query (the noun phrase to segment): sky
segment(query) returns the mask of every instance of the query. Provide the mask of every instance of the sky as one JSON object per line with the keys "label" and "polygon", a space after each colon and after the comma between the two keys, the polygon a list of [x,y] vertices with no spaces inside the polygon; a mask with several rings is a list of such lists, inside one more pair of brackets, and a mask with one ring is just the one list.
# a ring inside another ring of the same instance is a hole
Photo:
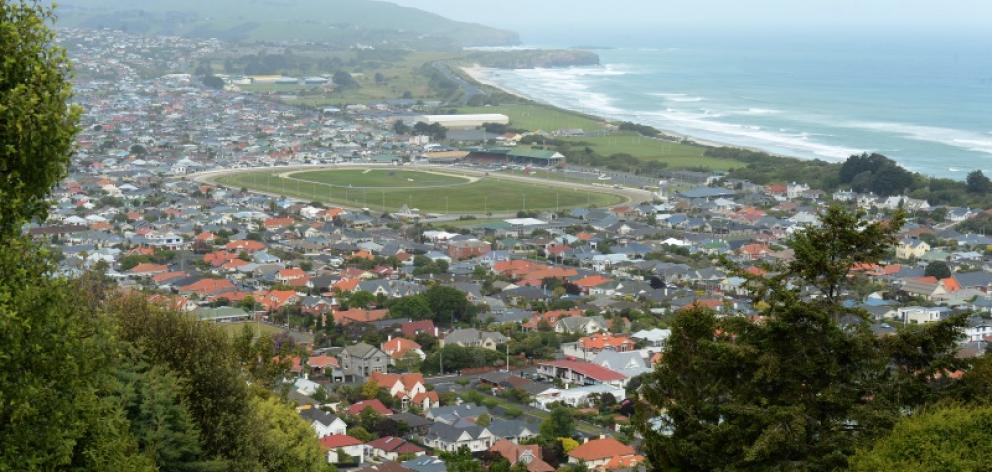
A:
{"label": "sky", "polygon": [[980,34],[990,29],[992,22],[992,0],[496,0],[389,0],[396,3],[428,10],[450,18],[514,30],[522,34],[525,43],[569,41],[575,44],[588,44],[581,39],[587,38],[594,42],[598,39],[619,40],[626,36],[657,33],[661,30],[684,32],[773,31],[835,31],[939,35],[973,32]]}

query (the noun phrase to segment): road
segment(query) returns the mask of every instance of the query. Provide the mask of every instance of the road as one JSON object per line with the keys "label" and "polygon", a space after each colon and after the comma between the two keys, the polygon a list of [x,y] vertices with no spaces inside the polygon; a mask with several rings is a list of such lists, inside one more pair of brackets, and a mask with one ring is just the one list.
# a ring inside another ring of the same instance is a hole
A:
{"label": "road", "polygon": [[[521,411],[523,416],[534,422],[541,423],[549,416],[548,412],[532,406],[511,402],[505,399],[485,393],[480,391],[479,393],[484,397],[494,400],[499,404],[492,412],[495,416],[506,417],[500,414],[503,407],[509,406]],[[467,379],[471,384],[478,381],[481,376],[486,374],[462,375],[448,375],[424,378],[427,383],[435,386],[442,385],[456,385],[458,380],[463,379]],[[575,419],[576,430],[588,436],[593,437],[603,435],[608,436],[612,436],[613,431],[598,425],[593,424],[583,420]],[[515,368],[513,372],[518,372]],[[535,369],[531,368],[524,371]],[[552,387],[549,383],[548,388]]]}

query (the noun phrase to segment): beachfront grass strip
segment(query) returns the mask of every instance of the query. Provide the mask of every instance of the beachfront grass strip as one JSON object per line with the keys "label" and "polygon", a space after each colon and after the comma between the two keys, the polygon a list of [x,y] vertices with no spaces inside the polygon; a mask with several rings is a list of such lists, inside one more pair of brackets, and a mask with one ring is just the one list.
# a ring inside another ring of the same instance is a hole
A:
{"label": "beachfront grass strip", "polygon": [[609,135],[597,136],[569,137],[562,139],[580,146],[587,146],[600,155],[627,154],[644,161],[655,161],[667,163],[670,168],[703,168],[713,170],[728,170],[744,166],[743,162],[729,159],[717,158],[704,156],[705,148],[701,146],[673,142],[664,140],[645,137],[632,133],[618,133]]}
{"label": "beachfront grass strip", "polygon": [[507,105],[472,107],[464,107],[457,110],[462,114],[484,114],[495,113],[507,115],[510,120],[510,127],[532,131],[543,130],[548,132],[562,129],[581,129],[587,132],[602,131],[606,126],[605,122],[579,113],[567,111],[544,105],[536,104],[507,104]]}
{"label": "beachfront grass strip", "polygon": [[[626,199],[609,191],[598,192],[561,187],[549,182],[525,182],[485,175],[474,182],[409,189],[407,177],[424,182],[443,176],[411,170],[399,183],[382,168],[364,175],[362,170],[356,171],[364,177],[350,188],[339,186],[346,176],[356,176],[351,168],[290,174],[292,178],[280,177],[287,171],[248,171],[218,178],[218,183],[237,188],[243,188],[301,199],[381,211],[394,211],[404,206],[430,213],[452,213],[482,215],[490,213],[511,213],[523,210],[553,210],[580,207],[605,207],[622,203]],[[304,173],[308,181],[298,177]],[[389,181],[396,185],[385,186]],[[457,175],[448,178],[461,179]]]}

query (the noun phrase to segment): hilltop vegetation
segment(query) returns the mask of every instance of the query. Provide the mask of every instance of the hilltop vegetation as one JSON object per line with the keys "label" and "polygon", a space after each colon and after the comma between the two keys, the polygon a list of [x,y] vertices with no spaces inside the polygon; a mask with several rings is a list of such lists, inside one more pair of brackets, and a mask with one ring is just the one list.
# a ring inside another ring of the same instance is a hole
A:
{"label": "hilltop vegetation", "polygon": [[70,106],[69,63],[63,50],[54,46],[50,11],[32,2],[0,2],[0,49],[8,53],[0,69],[0,159],[0,301],[0,443],[0,470],[149,471],[248,471],[281,470],[320,471],[330,469],[312,430],[283,399],[283,380],[294,345],[248,331],[234,341],[220,329],[170,309],[150,304],[144,297],[117,292],[102,272],[107,264],[98,264],[94,271],[71,281],[55,274],[55,257],[20,233],[24,223],[47,215],[49,190],[66,174],[80,110]]}
{"label": "hilltop vegetation", "polygon": [[435,14],[386,2],[367,0],[255,0],[251,1],[217,0],[208,1],[180,0],[165,2],[154,0],[69,0],[60,5],[59,24],[65,26],[99,28],[107,27],[136,33],[186,36],[241,41],[294,42],[315,42],[343,46],[360,44],[373,46],[384,45],[447,49],[468,46],[495,46],[516,44],[520,40],[515,33],[479,25],[454,21]]}

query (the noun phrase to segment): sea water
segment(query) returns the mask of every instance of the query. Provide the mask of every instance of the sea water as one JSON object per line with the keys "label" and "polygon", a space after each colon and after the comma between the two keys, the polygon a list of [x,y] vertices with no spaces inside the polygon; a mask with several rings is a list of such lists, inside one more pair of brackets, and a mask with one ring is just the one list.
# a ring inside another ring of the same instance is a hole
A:
{"label": "sea water", "polygon": [[911,36],[863,38],[846,34],[841,38],[825,35],[810,37],[712,38],[627,40],[624,47],[597,49],[602,65],[553,69],[483,70],[486,80],[541,102],[614,119],[634,121],[703,140],[760,149],[781,155],[837,161],[859,152],[879,152],[892,158],[908,169],[928,175],[963,179],[969,170],[979,169],[992,176],[992,41],[980,37],[915,38]]}

